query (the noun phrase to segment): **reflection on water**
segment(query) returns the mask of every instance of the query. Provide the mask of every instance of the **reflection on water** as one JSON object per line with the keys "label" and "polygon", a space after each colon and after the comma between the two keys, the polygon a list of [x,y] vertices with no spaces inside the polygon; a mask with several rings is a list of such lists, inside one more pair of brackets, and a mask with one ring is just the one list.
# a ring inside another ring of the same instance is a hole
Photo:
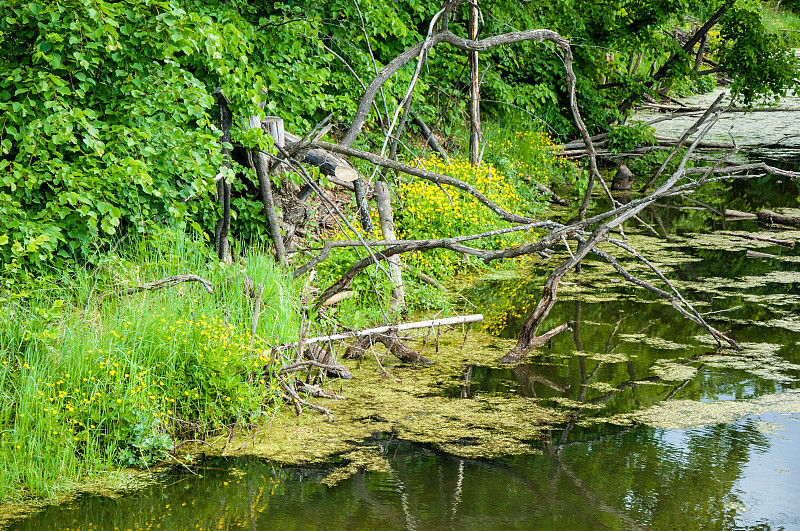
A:
{"label": "reflection on water", "polygon": [[165,484],[116,500],[89,496],[68,506],[51,509],[14,528],[20,531],[38,529],[418,529],[770,529],[795,529],[800,527],[800,468],[796,459],[800,430],[800,416],[766,415],[733,423],[686,430],[661,430],[642,426],[587,443],[557,446],[539,442],[542,454],[484,462],[437,455],[413,445],[394,442],[380,446],[389,465],[388,472],[361,472],[331,488],[321,485],[324,470],[283,469],[259,460],[213,461],[200,471],[203,477],[178,472],[165,478]]}
{"label": "reflection on water", "polygon": [[[751,211],[760,208],[796,207],[800,184],[766,176],[756,179],[708,186],[691,202],[681,198],[658,204],[640,216],[660,233],[660,238],[634,226],[627,230],[632,246],[647,254],[716,328],[729,333],[746,348],[741,352],[717,349],[716,343],[663,302],[614,278],[607,264],[588,258],[580,276],[567,277],[543,330],[570,320],[572,333],[562,333],[519,366],[502,367],[468,363],[434,389],[454,401],[513,395],[568,411],[569,422],[549,431],[544,440],[529,441],[538,454],[490,460],[470,460],[443,455],[383,433],[363,442],[363,450],[385,463],[387,472],[359,472],[330,488],[322,482],[334,468],[285,468],[260,460],[208,461],[193,474],[177,471],[166,476],[163,484],[117,498],[88,496],[67,505],[47,509],[11,529],[487,529],[800,529],[800,408],[747,408],[747,402],[800,388],[800,249],[741,238],[742,231],[800,241],[800,233],[775,233],[753,221],[725,220],[724,209]],[[520,274],[499,273],[466,294],[488,317],[493,333],[512,338],[553,263],[532,263]],[[670,404],[740,404],[712,423],[695,417],[691,428],[680,427],[679,411],[668,412],[657,424],[637,416],[666,401]],[[620,257],[621,262],[632,274],[652,279],[652,273],[634,260]],[[769,253],[773,258],[748,258],[747,250]]]}

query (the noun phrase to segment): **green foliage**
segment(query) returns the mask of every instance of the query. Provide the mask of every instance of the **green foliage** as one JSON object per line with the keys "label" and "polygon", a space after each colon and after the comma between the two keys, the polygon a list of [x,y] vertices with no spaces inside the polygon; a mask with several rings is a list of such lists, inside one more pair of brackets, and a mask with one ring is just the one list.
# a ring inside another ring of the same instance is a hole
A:
{"label": "green foliage", "polygon": [[[151,221],[189,218],[208,232],[219,215],[213,202],[214,178],[222,161],[219,151],[216,106],[212,92],[223,87],[236,115],[263,114],[255,104],[266,98],[268,112],[288,117],[290,124],[308,125],[313,114],[353,103],[327,93],[329,70],[304,35],[314,30],[308,23],[287,25],[278,39],[272,32],[257,32],[247,17],[250,7],[177,0],[113,3],[76,0],[40,4],[6,0],[0,2],[0,43],[5,51],[0,58],[0,218],[7,222],[0,243],[0,258],[6,277],[69,259],[84,259],[122,233],[145,233]],[[233,209],[246,237],[264,219],[253,194],[236,193]],[[244,132],[237,121],[232,140],[250,147],[266,143],[260,130]]]}
{"label": "green foliage", "polygon": [[655,139],[652,127],[641,121],[632,121],[627,124],[614,126],[610,129],[608,137],[608,144],[610,149],[615,152],[624,152],[638,146],[655,144]]}
{"label": "green foliage", "polygon": [[712,75],[699,75],[690,76],[688,75],[681,78],[675,78],[670,86],[669,94],[675,97],[683,97],[690,96],[694,94],[701,94],[709,92],[716,87],[716,78]]}
{"label": "green foliage", "polygon": [[721,35],[725,42],[721,52],[722,62],[734,76],[733,89],[745,104],[760,101],[778,100],[788,87],[794,86],[794,81],[800,73],[800,67],[794,54],[776,35],[768,33],[765,29],[759,11],[735,5],[723,19]]}
{"label": "green foliage", "polygon": [[77,0],[47,4],[3,2],[4,16],[0,20],[6,52],[0,65],[0,110],[4,115],[0,135],[3,147],[0,162],[4,176],[0,190],[0,214],[11,222],[6,227],[8,240],[0,249],[3,264],[35,265],[54,259],[88,257],[97,241],[125,231],[144,232],[147,221],[159,216],[174,218],[185,215],[189,196],[209,197],[210,183],[221,161],[215,132],[208,112],[215,103],[205,85],[186,67],[201,48],[221,57],[204,65],[208,70],[226,71],[221,40],[237,37],[225,33],[226,27],[167,2],[116,4]]}
{"label": "green foliage", "polygon": [[[55,279],[43,279],[38,289],[8,293],[0,303],[0,488],[0,499],[23,488],[35,494],[47,494],[71,477],[102,471],[117,465],[146,466],[166,458],[181,440],[202,438],[227,429],[234,423],[250,423],[273,411],[278,396],[273,389],[274,375],[264,371],[273,343],[289,341],[298,324],[296,298],[287,278],[271,264],[271,258],[253,250],[242,262],[226,268],[206,261],[210,253],[201,242],[190,240],[179,232],[167,231],[157,240],[138,238],[114,257],[109,257],[103,270],[91,272],[82,269],[59,271]],[[210,295],[197,283],[128,295],[120,293],[125,287],[188,271],[200,275],[214,284],[216,294]],[[265,287],[255,340],[251,343],[252,300],[241,290],[247,277]],[[85,321],[82,309],[96,277],[98,282]],[[63,289],[43,289],[55,280]]]}
{"label": "green foliage", "polygon": [[779,36],[785,42],[787,46],[794,48],[800,47],[800,2],[793,0],[790,2],[781,2],[778,9],[771,3],[762,4],[761,13],[763,22],[765,27],[768,32]]}
{"label": "green foliage", "polygon": [[[422,39],[431,16],[442,6],[433,0],[404,0],[397,2],[327,0],[311,4],[294,0],[276,3],[212,2],[186,0],[29,2],[0,0],[0,117],[0,214],[6,229],[0,237],[0,261],[6,281],[73,259],[87,259],[124,233],[145,234],[151,221],[188,219],[208,233],[219,216],[212,179],[220,169],[216,105],[211,93],[223,87],[237,117],[265,113],[283,116],[290,128],[305,130],[330,111],[347,120],[362,92],[352,73],[366,83],[393,57]],[[602,129],[617,116],[614,103],[641,90],[641,83],[625,73],[631,55],[644,49],[649,60],[660,62],[676,47],[661,31],[687,12],[705,18],[717,8],[716,3],[618,1],[601,5],[590,2],[523,3],[497,0],[481,6],[487,14],[481,36],[506,32],[508,27],[553,29],[580,46],[574,48],[578,95],[584,118],[593,129]],[[562,60],[549,44],[528,42],[489,50],[480,57],[486,69],[482,89],[485,114],[502,122],[523,109],[559,137],[573,132]],[[738,77],[736,87],[746,102],[765,94],[781,94],[797,71],[782,45],[766,35],[754,6],[736,6],[724,20],[722,58]],[[444,44],[431,53],[417,91],[417,111],[424,116],[443,115],[442,129],[449,135],[463,130],[458,106],[464,104],[466,54]],[[233,185],[234,236],[250,241],[262,241],[264,222],[252,173],[235,164],[227,178]],[[411,64],[389,79],[376,103],[382,114],[396,105],[412,73]],[[245,131],[238,117],[232,132],[233,144],[253,147],[268,143],[259,131]],[[466,7],[457,12],[449,27],[459,35],[465,33]],[[670,75],[682,78],[687,66],[678,60]],[[599,88],[602,78],[617,84],[616,88]],[[370,121],[364,133],[377,132]]]}

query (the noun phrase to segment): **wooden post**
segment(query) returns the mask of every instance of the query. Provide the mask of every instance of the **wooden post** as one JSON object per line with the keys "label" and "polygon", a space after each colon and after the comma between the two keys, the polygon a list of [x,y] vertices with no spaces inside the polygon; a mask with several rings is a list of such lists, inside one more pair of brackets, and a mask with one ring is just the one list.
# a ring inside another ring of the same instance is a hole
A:
{"label": "wooden post", "polygon": [[[479,68],[479,55],[477,51],[474,51],[469,54],[470,60],[471,75],[470,94],[470,116],[471,120],[470,129],[470,164],[477,165],[480,161],[480,148],[481,132],[480,117]],[[469,29],[469,38],[474,41],[477,40],[479,21],[479,10],[476,0],[470,6]]]}
{"label": "wooden post", "polygon": [[[231,216],[230,209],[230,185],[224,177],[217,179],[216,183],[217,193],[217,199],[223,204],[223,218],[219,220],[215,228],[215,250],[220,260],[228,264],[231,263],[230,247],[228,240]],[[228,105],[228,101],[221,88],[214,91],[220,110],[220,128],[223,134],[220,140],[220,144],[230,143],[231,137],[230,130],[232,126],[232,114]],[[223,167],[231,169],[230,156],[230,150],[223,146],[221,152],[223,156]],[[224,172],[219,175],[224,176]]]}
{"label": "wooden post", "polygon": [[[391,206],[391,200],[387,184],[382,180],[375,181],[375,195],[379,216],[382,235],[385,240],[396,240],[395,235],[393,217]],[[392,309],[405,308],[406,304],[404,294],[404,287],[402,277],[400,256],[396,255],[389,258],[388,259],[393,287],[392,298]]]}
{"label": "wooden post", "polygon": [[[270,178],[270,162],[266,155],[259,150],[253,150],[251,154],[254,166],[260,185],[262,202],[268,223],[271,238],[275,247],[276,257],[281,266],[287,268],[288,264],[279,221],[276,213]],[[272,136],[276,144],[284,140],[283,129],[283,119],[271,117],[266,126],[256,115],[248,117],[248,128],[264,128],[266,132]]]}

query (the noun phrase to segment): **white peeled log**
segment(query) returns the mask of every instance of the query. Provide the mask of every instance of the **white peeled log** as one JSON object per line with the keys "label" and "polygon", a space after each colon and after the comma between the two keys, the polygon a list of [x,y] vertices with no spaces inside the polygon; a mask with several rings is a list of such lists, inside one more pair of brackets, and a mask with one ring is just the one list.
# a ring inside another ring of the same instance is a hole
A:
{"label": "white peeled log", "polygon": [[[401,331],[459,324],[473,323],[483,321],[484,317],[481,313],[471,315],[429,320],[393,325],[389,325],[356,331],[349,332],[311,338],[305,341],[303,345],[310,345],[315,343],[348,339],[390,332],[397,332]],[[283,345],[279,348],[283,350],[289,348],[296,347],[298,343],[293,343],[288,345]]]}

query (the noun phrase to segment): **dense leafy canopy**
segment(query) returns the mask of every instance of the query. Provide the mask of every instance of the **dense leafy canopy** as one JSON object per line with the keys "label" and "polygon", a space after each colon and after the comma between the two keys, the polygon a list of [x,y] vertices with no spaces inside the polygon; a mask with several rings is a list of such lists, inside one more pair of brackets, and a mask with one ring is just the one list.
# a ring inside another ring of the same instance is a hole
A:
{"label": "dense leafy canopy", "polygon": [[[0,0],[0,215],[5,229],[0,233],[0,261],[8,275],[69,259],[85,259],[123,233],[145,233],[150,223],[186,217],[198,229],[209,233],[220,213],[214,201],[214,181],[222,163],[214,90],[222,87],[231,102],[235,118],[232,143],[246,146],[265,145],[261,131],[242,128],[245,116],[261,113],[283,116],[290,128],[302,133],[328,113],[335,113],[340,123],[346,125],[367,82],[396,55],[421,40],[441,3],[434,0],[341,0],[262,2],[199,0],[54,1]],[[645,91],[646,70],[655,71],[674,51],[679,53],[668,75],[679,79],[691,73],[691,59],[668,33],[689,13],[702,23],[723,4],[717,0],[696,3],[685,0],[564,0],[541,2],[486,0],[480,3],[483,15],[482,37],[516,30],[545,27],[557,31],[574,44],[580,106],[591,128],[603,129],[618,117],[617,103]],[[481,54],[483,107],[490,120],[525,114],[559,136],[574,132],[567,105],[563,67],[558,53],[547,45],[523,43]],[[778,40],[765,33],[755,3],[728,0],[733,7],[722,20],[714,57],[736,77],[736,87],[745,101],[784,92],[798,68]],[[415,109],[451,137],[462,130],[467,80],[467,55],[444,44],[432,52],[417,91]],[[226,177],[233,185],[234,236],[245,239],[257,238],[265,226],[257,191],[258,182],[247,169],[237,165]],[[379,134],[412,75],[409,66],[386,83],[364,136]],[[450,28],[465,36],[463,6]],[[631,59],[641,51],[644,58],[638,75],[630,70]]]}

